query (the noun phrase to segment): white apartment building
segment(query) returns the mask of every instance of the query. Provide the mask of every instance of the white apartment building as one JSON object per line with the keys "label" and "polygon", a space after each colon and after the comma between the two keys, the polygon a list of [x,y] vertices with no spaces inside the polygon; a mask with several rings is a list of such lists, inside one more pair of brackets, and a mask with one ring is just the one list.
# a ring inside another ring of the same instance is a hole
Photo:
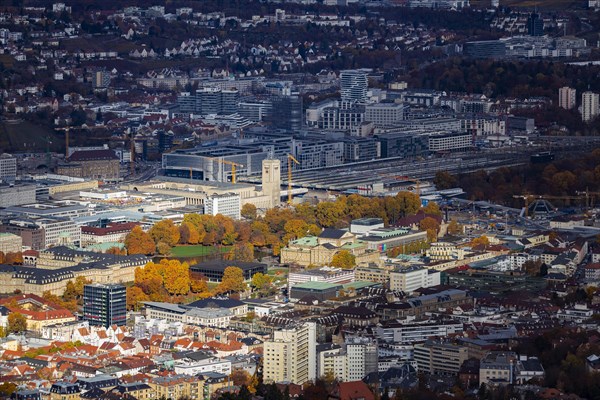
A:
{"label": "white apartment building", "polygon": [[581,108],[582,120],[585,122],[591,121],[598,116],[599,112],[600,95],[591,91],[587,91],[582,94],[582,103]]}
{"label": "white apartment building", "polygon": [[328,374],[332,374],[339,381],[345,382],[361,380],[370,373],[378,371],[378,350],[377,341],[371,338],[361,337],[351,337],[341,346],[333,345],[331,348],[318,352],[318,376],[322,376]]}
{"label": "white apartment building", "polygon": [[216,216],[218,214],[229,217],[238,221],[241,217],[241,198],[239,194],[229,193],[231,194],[213,195],[205,199],[205,214]]}
{"label": "white apartment building", "polygon": [[559,107],[566,109],[571,109],[575,108],[576,104],[576,89],[568,87],[563,87],[559,89]]}
{"label": "white apartment building", "polygon": [[17,171],[17,165],[16,158],[9,154],[5,153],[0,155],[0,181],[14,181],[16,177]]}
{"label": "white apartment building", "polygon": [[409,323],[407,324],[395,321],[390,321],[379,325],[376,329],[377,335],[380,340],[387,343],[406,344],[423,342],[432,337],[446,337],[449,335],[463,332],[464,327],[462,322],[454,321],[447,321],[420,323]]}
{"label": "white apartment building", "polygon": [[230,375],[232,370],[231,365],[231,361],[214,357],[208,357],[205,359],[196,361],[186,360],[176,361],[173,366],[173,368],[176,374],[193,375],[209,372],[216,372],[221,374]]}
{"label": "white apartment building", "polygon": [[438,285],[440,284],[440,272],[431,270],[418,266],[412,266],[403,268],[390,272],[390,290],[397,290],[409,293],[413,292],[421,288],[425,288]]}
{"label": "white apartment building", "polygon": [[300,325],[284,328],[273,333],[273,339],[264,342],[264,359],[263,374],[265,383],[282,382],[290,382],[296,384],[303,384],[316,378],[316,324],[313,322],[308,322]]}

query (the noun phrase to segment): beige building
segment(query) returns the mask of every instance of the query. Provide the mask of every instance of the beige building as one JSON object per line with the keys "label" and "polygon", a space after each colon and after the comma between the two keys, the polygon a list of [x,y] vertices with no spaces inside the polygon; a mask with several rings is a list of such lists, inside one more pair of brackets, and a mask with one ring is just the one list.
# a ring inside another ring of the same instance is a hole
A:
{"label": "beige building", "polygon": [[380,283],[387,283],[389,279],[390,269],[388,268],[382,268],[371,266],[360,266],[355,268],[354,272],[356,281],[366,281]]}
{"label": "beige building", "polygon": [[76,151],[67,159],[68,163],[57,166],[57,174],[81,178],[88,178],[106,181],[115,181],[119,180],[120,161],[114,151],[107,149],[103,150],[98,150]]}
{"label": "beige building", "polygon": [[427,341],[424,343],[414,345],[414,358],[417,363],[419,372],[423,372],[432,374],[449,375],[457,375],[463,362],[468,359],[468,348],[450,343],[446,343],[434,341]]}
{"label": "beige building", "polygon": [[308,236],[289,242],[288,246],[282,248],[280,253],[281,263],[288,264],[296,264],[304,266],[315,265],[327,265],[331,262],[335,254],[342,250],[346,250],[355,256],[357,265],[379,264],[379,252],[373,250],[369,250],[367,244],[356,239],[355,235],[349,232],[336,229],[326,228],[318,237],[312,236]]}
{"label": "beige building", "polygon": [[63,246],[59,246],[44,251],[39,254],[35,268],[28,266],[10,266],[10,268],[0,268],[0,279],[4,284],[0,289],[1,293],[11,293],[18,289],[24,293],[31,293],[41,296],[45,290],[58,295],[63,293],[69,280],[74,280],[79,276],[89,279],[94,283],[121,283],[133,281],[135,268],[144,265],[151,260],[144,255],[121,256],[74,250]]}
{"label": "beige building", "polygon": [[427,251],[427,256],[433,261],[458,260],[464,259],[464,249],[458,247],[452,243],[446,242],[435,242],[431,243],[430,247]]}
{"label": "beige building", "polygon": [[204,381],[195,376],[181,375],[175,375],[173,376],[159,377],[152,379],[149,383],[153,390],[155,399],[165,398],[178,399],[184,398],[195,399],[199,399],[203,398]]}
{"label": "beige building", "polygon": [[22,251],[22,238],[17,235],[9,233],[0,233],[0,252],[3,252],[5,254],[9,253],[13,253]]}
{"label": "beige building", "polygon": [[301,385],[316,378],[316,325],[313,321],[293,327],[286,328],[273,332],[273,340],[265,341],[264,348],[263,375],[265,383],[282,382],[289,382]]}

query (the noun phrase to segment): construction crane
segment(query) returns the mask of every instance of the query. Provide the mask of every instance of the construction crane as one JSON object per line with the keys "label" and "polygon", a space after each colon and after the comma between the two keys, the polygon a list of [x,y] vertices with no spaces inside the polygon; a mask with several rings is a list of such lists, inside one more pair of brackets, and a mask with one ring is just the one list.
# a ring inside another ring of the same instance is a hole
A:
{"label": "construction crane", "polygon": [[288,161],[288,204],[290,204],[291,206],[292,200],[292,165],[293,167],[292,161],[296,164],[300,165],[300,163],[293,155],[289,154],[287,155]]}
{"label": "construction crane", "polygon": [[236,184],[236,167],[244,167],[244,165],[242,164],[236,163],[232,161],[220,159],[221,158],[211,158],[211,160],[216,160],[218,163],[223,164],[230,165],[231,167],[231,172],[232,176],[231,180],[232,184]]}
{"label": "construction crane", "polygon": [[600,192],[596,192],[590,191],[587,189],[584,191],[577,191],[576,194],[584,196],[586,200],[586,206],[587,208],[594,207],[596,197],[600,197]]}

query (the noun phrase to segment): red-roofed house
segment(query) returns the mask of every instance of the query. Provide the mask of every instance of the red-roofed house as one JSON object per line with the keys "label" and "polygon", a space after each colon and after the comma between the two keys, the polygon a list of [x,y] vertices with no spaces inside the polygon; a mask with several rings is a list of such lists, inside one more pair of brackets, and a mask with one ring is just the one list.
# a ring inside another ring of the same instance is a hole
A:
{"label": "red-roofed house", "polygon": [[367,384],[362,381],[353,381],[351,382],[341,382],[336,385],[332,393],[330,394],[329,399],[344,400],[374,400],[375,398],[374,394],[372,393]]}

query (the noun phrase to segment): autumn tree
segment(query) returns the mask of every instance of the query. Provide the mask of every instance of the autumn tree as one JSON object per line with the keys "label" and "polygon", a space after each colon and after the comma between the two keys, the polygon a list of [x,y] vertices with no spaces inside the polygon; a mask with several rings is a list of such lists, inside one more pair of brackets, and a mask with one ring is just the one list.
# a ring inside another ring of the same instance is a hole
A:
{"label": "autumn tree", "polygon": [[218,285],[216,290],[220,293],[233,292],[242,292],[246,290],[246,285],[242,269],[236,267],[230,266],[225,268],[223,276],[220,284]]}
{"label": "autumn tree", "polygon": [[417,213],[421,206],[421,201],[418,195],[414,193],[405,191],[399,193],[394,197],[399,201],[400,209],[400,214],[402,218],[408,215],[413,215]]}
{"label": "autumn tree", "polygon": [[4,264],[5,262],[5,256],[4,252],[1,252],[0,250],[0,264]]}
{"label": "autumn tree", "polygon": [[270,287],[271,289],[272,282],[272,278],[268,275],[259,272],[254,274],[251,281],[251,286],[256,290],[260,292],[262,292],[267,291]]}
{"label": "autumn tree", "polygon": [[188,222],[183,222],[179,227],[180,236],[179,243],[184,244],[189,244],[193,245],[198,244],[200,237],[199,233],[195,226]]}
{"label": "autumn tree", "polygon": [[250,262],[254,260],[254,246],[250,243],[236,243],[227,254],[227,260],[234,260],[241,261]]}
{"label": "autumn tree", "polygon": [[422,210],[425,214],[429,215],[442,216],[442,212],[439,206],[436,202],[430,201],[429,201],[426,206],[422,208]]}
{"label": "autumn tree", "polygon": [[446,171],[438,171],[435,175],[433,182],[438,190],[442,190],[454,188],[458,186],[458,181],[456,177],[450,173]]}
{"label": "autumn tree", "polygon": [[141,303],[145,301],[149,301],[149,298],[140,287],[137,286],[127,287],[126,300],[128,310],[138,311],[141,306]]}
{"label": "autumn tree", "polygon": [[186,262],[182,263],[178,260],[161,260],[163,284],[168,293],[172,295],[184,295],[190,292],[189,266]]}
{"label": "autumn tree", "polygon": [[232,371],[230,375],[230,380],[234,386],[240,386],[244,385],[247,386],[249,385],[251,380],[251,376],[248,372],[243,369],[241,369],[237,368]]}
{"label": "autumn tree", "polygon": [[190,272],[190,288],[192,292],[197,293],[209,292],[207,281],[206,278]]}
{"label": "autumn tree", "polygon": [[117,246],[113,246],[106,250],[106,254],[119,255],[126,255],[127,253],[128,252],[124,249],[126,248],[121,248]]}
{"label": "autumn tree", "polygon": [[460,224],[454,219],[449,222],[447,230],[448,234],[454,235],[458,235],[463,233],[463,226]]}
{"label": "autumn tree", "polygon": [[419,227],[422,231],[426,231],[429,242],[433,242],[437,240],[437,235],[439,231],[440,226],[438,222],[435,218],[429,217],[425,217],[420,221]]}
{"label": "autumn tree", "polygon": [[129,255],[140,254],[149,255],[154,253],[156,247],[154,242],[152,238],[148,233],[144,232],[140,226],[135,226],[132,230],[126,237],[124,242]]}
{"label": "autumn tree", "polygon": [[471,242],[471,246],[473,247],[482,246],[486,247],[490,245],[490,242],[488,237],[484,235],[477,238],[472,239]]}
{"label": "autumn tree", "polygon": [[179,230],[172,220],[166,219],[158,222],[154,224],[148,232],[156,244],[161,243],[161,242],[171,247],[175,246],[178,243],[180,236]]}
{"label": "autumn tree", "polygon": [[16,265],[22,265],[23,263],[23,257],[22,252],[9,252],[7,253],[6,253],[4,262],[7,264]]}
{"label": "autumn tree", "polygon": [[241,211],[241,216],[246,219],[251,220],[255,220],[257,217],[257,209],[255,205],[250,203],[246,203],[242,206]]}
{"label": "autumn tree", "polygon": [[330,265],[338,268],[349,269],[353,268],[356,264],[356,257],[352,253],[347,250],[340,250],[333,256]]}
{"label": "autumn tree", "polygon": [[342,205],[335,202],[322,202],[317,205],[316,210],[316,215],[317,221],[321,227],[333,227],[341,220],[344,215],[344,209]]}
{"label": "autumn tree", "polygon": [[8,316],[7,321],[8,323],[7,328],[8,332],[13,333],[19,333],[27,330],[27,321],[26,317],[22,314],[18,312],[11,312]]}

